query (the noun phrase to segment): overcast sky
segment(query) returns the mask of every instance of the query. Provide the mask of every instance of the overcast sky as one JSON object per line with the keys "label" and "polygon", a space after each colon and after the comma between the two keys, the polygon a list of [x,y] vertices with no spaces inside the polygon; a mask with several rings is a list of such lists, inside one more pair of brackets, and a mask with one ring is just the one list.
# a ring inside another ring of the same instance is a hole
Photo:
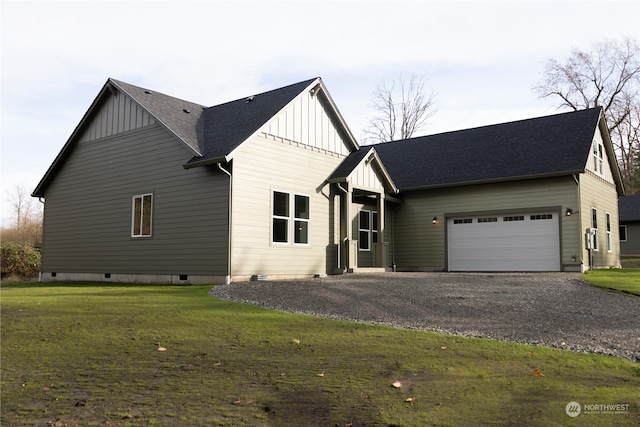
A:
{"label": "overcast sky", "polygon": [[20,184],[32,191],[109,77],[209,106],[320,76],[357,139],[361,137],[370,109],[371,95],[379,83],[415,73],[428,76],[427,89],[437,92],[439,110],[421,134],[429,134],[557,113],[553,100],[539,100],[530,89],[539,78],[546,58],[564,59],[574,47],[589,50],[593,41],[630,35],[640,39],[640,1],[578,1],[574,0],[536,1],[325,1],[105,1],[0,1],[1,24],[1,114],[2,224],[6,226],[11,214],[5,203],[7,191]]}

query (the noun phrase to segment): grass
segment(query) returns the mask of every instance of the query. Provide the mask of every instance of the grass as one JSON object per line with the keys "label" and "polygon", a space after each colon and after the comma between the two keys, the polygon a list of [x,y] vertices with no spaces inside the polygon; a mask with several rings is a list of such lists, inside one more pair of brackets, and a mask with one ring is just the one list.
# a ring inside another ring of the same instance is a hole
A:
{"label": "grass", "polygon": [[[0,292],[2,299],[2,332],[1,425],[12,426],[340,426],[507,425],[530,426],[561,425],[637,426],[640,422],[640,365],[622,359],[493,341],[458,337],[292,315],[214,299],[207,295],[208,287],[109,285],[86,283],[19,283],[4,285]],[[626,414],[583,414],[573,419],[566,415],[565,406],[572,401],[587,404],[629,404]]]}
{"label": "grass", "polygon": [[640,269],[636,268],[625,268],[621,269],[611,269],[591,270],[581,276],[586,279],[591,285],[611,291],[622,292],[640,296]]}

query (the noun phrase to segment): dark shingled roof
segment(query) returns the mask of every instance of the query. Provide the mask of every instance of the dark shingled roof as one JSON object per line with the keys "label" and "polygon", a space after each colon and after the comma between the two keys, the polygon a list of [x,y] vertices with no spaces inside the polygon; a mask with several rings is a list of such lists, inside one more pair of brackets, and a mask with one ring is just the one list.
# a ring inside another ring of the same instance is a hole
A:
{"label": "dark shingled roof", "polygon": [[632,221],[640,221],[640,195],[630,195],[628,196],[620,197],[618,201],[619,213],[619,222]]}
{"label": "dark shingled roof", "polygon": [[195,157],[187,163],[191,164],[224,158],[280,111],[306,88],[312,84],[316,79],[311,79],[305,81],[274,90],[211,107],[204,110],[198,124],[198,132],[201,136],[203,143],[202,157]]}
{"label": "dark shingled roof", "polygon": [[152,115],[174,133],[197,153],[202,153],[196,132],[196,125],[205,107],[201,105],[180,99],[113,79],[108,80],[117,87],[122,90],[130,96],[147,110]]}
{"label": "dark shingled roof", "polygon": [[373,145],[399,190],[460,185],[472,183],[488,182],[578,173],[584,171],[601,112],[600,107],[585,110],[451,132]]}
{"label": "dark shingled roof", "polygon": [[358,150],[351,152],[349,156],[337,167],[328,179],[330,181],[338,179],[347,177],[358,165],[362,160],[370,151],[374,147],[370,146],[362,147]]}

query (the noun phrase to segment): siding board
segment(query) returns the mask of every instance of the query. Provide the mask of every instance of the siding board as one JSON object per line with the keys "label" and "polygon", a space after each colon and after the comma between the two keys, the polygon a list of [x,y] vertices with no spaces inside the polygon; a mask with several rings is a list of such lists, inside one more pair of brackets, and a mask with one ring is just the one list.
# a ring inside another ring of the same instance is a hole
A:
{"label": "siding board", "polygon": [[[86,273],[226,275],[227,266],[228,218],[228,177],[215,169],[204,167],[186,171],[181,167],[191,154],[180,142],[158,125],[153,125],[87,143],[78,144],[47,189],[46,195],[43,258],[43,271]],[[151,238],[131,239],[131,223],[132,195],[153,192],[153,234]]]}

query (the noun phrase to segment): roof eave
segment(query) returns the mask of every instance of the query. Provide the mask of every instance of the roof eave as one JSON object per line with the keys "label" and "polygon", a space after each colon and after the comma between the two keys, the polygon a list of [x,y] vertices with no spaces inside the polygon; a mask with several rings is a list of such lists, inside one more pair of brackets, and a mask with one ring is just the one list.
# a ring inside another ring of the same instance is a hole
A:
{"label": "roof eave", "polygon": [[231,160],[230,156],[223,156],[219,157],[208,159],[192,162],[194,163],[189,162],[185,164],[183,164],[183,168],[188,170],[193,168],[220,163],[227,163]]}
{"label": "roof eave", "polygon": [[429,185],[399,188],[399,192],[437,189],[444,188],[459,187],[472,185],[489,184],[514,181],[518,181],[538,179],[568,176],[584,173],[584,169],[579,170],[559,172],[543,174],[529,175],[515,176],[482,180],[470,181],[465,181],[453,183],[448,183]]}

